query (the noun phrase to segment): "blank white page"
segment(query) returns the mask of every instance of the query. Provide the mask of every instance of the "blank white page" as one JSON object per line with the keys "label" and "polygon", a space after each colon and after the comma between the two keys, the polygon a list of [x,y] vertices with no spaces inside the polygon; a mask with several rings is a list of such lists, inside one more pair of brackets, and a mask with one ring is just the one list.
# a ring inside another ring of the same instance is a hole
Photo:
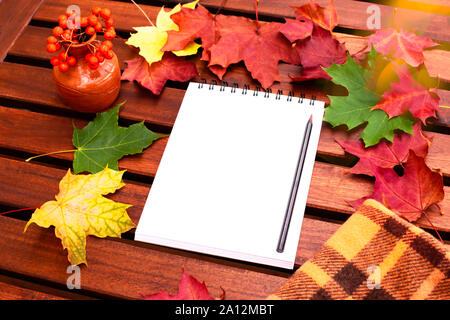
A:
{"label": "blank white page", "polygon": [[[310,100],[304,99],[303,103],[298,103],[299,98],[294,98],[290,102],[285,95],[278,98],[274,94],[264,97],[264,91],[255,96],[255,91],[248,90],[246,95],[239,87],[234,93],[229,86],[222,91],[220,86],[203,85],[200,89],[198,83],[190,83],[181,106],[158,169],[137,228],[135,239],[146,242],[193,251],[285,268],[293,268],[301,227],[323,116],[323,102],[317,101],[310,107]],[[280,254],[276,250],[287,206],[307,121],[312,113],[313,125],[309,145],[284,251]]]}

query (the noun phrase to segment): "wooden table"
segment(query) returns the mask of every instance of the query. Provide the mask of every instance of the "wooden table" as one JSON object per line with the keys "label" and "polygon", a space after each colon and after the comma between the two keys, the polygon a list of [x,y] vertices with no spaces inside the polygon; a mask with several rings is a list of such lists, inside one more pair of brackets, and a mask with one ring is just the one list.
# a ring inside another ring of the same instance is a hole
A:
{"label": "wooden table", "polygon": [[[72,123],[80,127],[93,119],[93,115],[74,112],[63,104],[56,93],[49,61],[50,55],[45,50],[45,40],[59,15],[72,3],[78,3],[84,13],[95,5],[110,8],[114,15],[117,30],[122,37],[127,37],[133,26],[147,25],[147,21],[133,5],[125,1],[70,0],[2,0],[0,4],[0,62],[0,109],[0,212],[21,208],[36,207],[53,198],[58,190],[58,183],[72,163],[73,155],[68,153],[37,159],[29,164],[23,160],[31,156],[58,150],[72,149]],[[45,299],[140,298],[140,293],[153,293],[163,289],[172,294],[176,293],[183,266],[188,273],[205,283],[213,296],[219,296],[223,287],[227,299],[252,299],[265,298],[286,280],[293,272],[152,245],[134,241],[134,230],[124,234],[122,239],[88,237],[87,256],[89,266],[81,269],[81,290],[68,290],[66,286],[68,260],[59,240],[55,237],[53,228],[45,229],[33,225],[23,234],[24,227],[31,214],[31,210],[0,216],[0,299]],[[357,160],[348,155],[334,142],[334,138],[348,139],[353,136],[342,130],[333,130],[324,123],[321,135],[296,261],[296,268],[307,260],[339,227],[353,211],[345,202],[370,194],[373,187],[373,181],[367,178],[343,174]],[[144,119],[149,128],[157,132],[170,133],[187,84],[170,82],[158,97],[134,83],[123,81],[118,101],[128,100],[120,114],[122,124],[130,124]],[[121,169],[128,169],[125,178],[127,186],[112,196],[114,200],[132,204],[128,215],[137,223],[167,140],[162,138],[140,155],[127,157],[119,162]],[[450,240],[450,109],[443,109],[440,118],[431,122],[427,129],[434,139],[426,161],[432,167],[441,169],[444,175],[446,198],[441,204],[447,215],[441,216],[434,208],[428,215],[445,240]],[[360,1],[335,0],[339,18],[338,36],[353,53],[365,44],[354,34],[368,34],[366,24],[368,3]],[[415,9],[399,8],[397,14],[409,15],[414,14],[430,18],[424,34],[445,45],[450,41],[448,16],[429,12],[435,10],[448,14],[449,0],[420,0],[428,4]],[[426,65],[432,74],[440,73],[441,83],[438,92],[441,97],[441,105],[450,106],[450,93],[446,90],[450,76],[450,55],[448,51],[434,50],[426,52]],[[289,73],[295,73],[298,67],[280,63],[281,82],[274,85],[272,89],[293,90],[298,94],[304,92],[327,102],[325,88],[309,83],[295,85],[289,82]],[[288,5],[302,4],[291,0],[274,1],[262,0],[260,4],[259,16],[265,20],[283,21],[282,17],[293,17],[293,11]],[[253,17],[253,1],[229,0],[223,12]],[[248,83],[253,87],[257,86],[243,66],[239,64],[232,67],[225,77],[228,82]],[[125,60],[135,57],[137,53],[116,38],[115,47],[123,70]],[[196,81],[215,79],[201,61],[195,60],[200,74]],[[387,26],[393,7],[380,4],[382,28]],[[154,22],[161,2],[154,6],[146,5],[142,6]],[[201,0],[202,4],[215,11],[221,0]],[[421,219],[416,224],[434,234],[427,220]],[[318,4],[327,5],[327,0],[319,0]]]}

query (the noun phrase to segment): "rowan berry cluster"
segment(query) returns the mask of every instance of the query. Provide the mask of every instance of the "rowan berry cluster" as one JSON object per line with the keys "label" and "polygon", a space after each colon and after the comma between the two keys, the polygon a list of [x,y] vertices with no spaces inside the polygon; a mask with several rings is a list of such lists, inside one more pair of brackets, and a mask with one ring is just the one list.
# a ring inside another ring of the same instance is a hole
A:
{"label": "rowan berry cluster", "polygon": [[[50,53],[54,53],[64,48],[58,55],[52,57],[50,61],[53,66],[57,66],[62,73],[68,71],[70,67],[75,65],[77,61],[75,57],[68,54],[70,46],[77,44],[81,44],[91,39],[94,34],[103,32],[104,42],[97,41],[99,45],[93,45],[89,46],[90,53],[86,54],[85,58],[88,64],[91,69],[97,69],[102,62],[106,59],[110,59],[114,56],[112,50],[113,45],[111,41],[116,35],[113,18],[111,16],[111,10],[107,8],[94,7],[88,17],[84,17],[76,16],[75,12],[67,13],[59,16],[58,21],[59,25],[53,28],[52,35],[47,38],[47,43],[46,50]],[[67,44],[64,46],[61,44]]]}

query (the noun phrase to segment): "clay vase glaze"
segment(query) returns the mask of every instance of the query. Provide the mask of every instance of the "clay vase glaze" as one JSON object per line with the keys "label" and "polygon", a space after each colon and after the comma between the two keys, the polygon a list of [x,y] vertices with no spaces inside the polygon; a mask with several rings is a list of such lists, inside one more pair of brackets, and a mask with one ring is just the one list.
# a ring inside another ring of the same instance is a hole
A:
{"label": "clay vase glaze", "polygon": [[63,44],[63,47],[68,48],[68,54],[75,57],[77,61],[75,65],[70,67],[67,72],[61,72],[57,66],[53,67],[53,75],[59,95],[66,105],[79,112],[93,113],[101,111],[111,106],[119,94],[121,77],[120,68],[116,54],[114,54],[112,59],[105,59],[96,70],[90,68],[84,56],[93,51],[93,46],[98,46],[95,33],[88,41],[78,44],[72,44],[69,48],[69,44]]}

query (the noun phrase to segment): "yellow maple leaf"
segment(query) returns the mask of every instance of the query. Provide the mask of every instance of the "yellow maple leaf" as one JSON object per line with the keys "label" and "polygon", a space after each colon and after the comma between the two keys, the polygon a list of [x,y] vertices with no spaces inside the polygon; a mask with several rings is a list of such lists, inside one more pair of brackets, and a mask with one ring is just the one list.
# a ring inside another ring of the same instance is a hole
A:
{"label": "yellow maple leaf", "polygon": [[59,183],[59,192],[55,197],[57,201],[48,201],[35,211],[25,227],[24,233],[32,222],[42,227],[47,228],[51,226],[55,226],[55,235],[61,239],[63,248],[68,250],[68,260],[73,266],[83,263],[87,265],[85,248],[87,235],[93,235],[100,237],[121,237],[121,233],[125,232],[135,227],[125,210],[132,205],[120,203],[103,197],[103,195],[114,192],[125,185],[122,181],[123,172],[106,168],[96,174],[82,175],[75,175],[69,170]]}
{"label": "yellow maple leaf", "polygon": [[[178,31],[178,27],[170,18],[171,15],[180,11],[182,6],[179,4],[169,11],[165,11],[163,6],[158,14],[156,21],[156,26],[136,27],[132,28],[138,32],[131,34],[126,43],[139,48],[140,50],[139,54],[145,58],[149,65],[154,62],[160,61],[164,53],[165,52],[161,51],[167,40],[167,31],[173,30]],[[200,45],[195,42],[191,42],[182,50],[172,52],[178,56],[186,56],[196,54]],[[194,9],[199,0],[183,5],[183,7]]]}

